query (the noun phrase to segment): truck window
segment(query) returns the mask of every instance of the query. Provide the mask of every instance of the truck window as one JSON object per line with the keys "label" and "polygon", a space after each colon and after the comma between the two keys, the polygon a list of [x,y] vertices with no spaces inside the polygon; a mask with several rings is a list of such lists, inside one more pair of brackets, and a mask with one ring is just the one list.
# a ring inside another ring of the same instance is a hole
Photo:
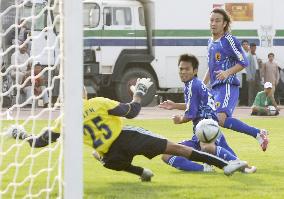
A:
{"label": "truck window", "polygon": [[109,26],[113,25],[112,24],[112,11],[110,7],[105,7],[103,12],[104,18],[104,25]]}
{"label": "truck window", "polygon": [[131,9],[126,7],[116,7],[114,8],[113,9],[113,25],[131,25],[132,23]]}
{"label": "truck window", "polygon": [[139,17],[139,22],[141,26],[145,26],[145,24],[144,11],[143,7],[139,7],[138,9]]}
{"label": "truck window", "polygon": [[84,4],[84,8],[83,15],[84,27],[89,27],[93,28],[97,26],[98,26],[99,23],[100,9],[98,5],[94,3],[86,3]]}
{"label": "truck window", "polygon": [[[33,29],[36,31],[42,31],[45,26],[45,13],[43,12],[42,11],[45,6],[46,5],[42,4],[36,3],[34,7],[34,13],[33,15],[37,16],[34,20],[34,25]],[[20,20],[25,19],[31,16],[32,9],[32,5],[28,4],[23,7],[20,8],[19,11]],[[26,20],[25,24],[29,30],[30,28],[31,30],[32,19],[28,19],[30,20]]]}
{"label": "truck window", "polygon": [[[45,25],[45,13],[42,13],[39,18],[36,18],[35,21],[34,28],[36,31],[40,31],[44,29]],[[40,14],[45,6],[44,4],[36,4],[35,9],[35,14],[38,15]]]}

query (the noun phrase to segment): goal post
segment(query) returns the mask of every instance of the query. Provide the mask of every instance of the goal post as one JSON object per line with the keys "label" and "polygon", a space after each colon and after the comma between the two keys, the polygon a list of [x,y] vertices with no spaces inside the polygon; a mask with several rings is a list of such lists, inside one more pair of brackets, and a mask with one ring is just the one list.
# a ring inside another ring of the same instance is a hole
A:
{"label": "goal post", "polygon": [[[83,101],[82,97],[83,79],[83,0],[0,0],[0,83],[1,87],[0,94],[0,199],[9,198],[13,199],[20,198],[28,199],[35,198],[50,198],[79,199],[83,198],[83,118],[82,111]],[[27,133],[36,136],[55,128],[58,121],[61,121],[60,136],[55,143],[51,143],[51,137],[47,138],[49,143],[46,147],[34,148],[30,147],[29,143],[18,138],[14,139],[10,136],[9,129],[14,125],[24,128]]]}
{"label": "goal post", "polygon": [[83,156],[82,158],[83,150],[82,142],[83,135],[82,120],[82,102],[83,74],[83,11],[82,13],[83,5],[81,0],[63,0],[64,14],[64,46],[64,57],[63,61],[64,67],[64,86],[65,90],[64,97],[64,112],[65,116],[64,118],[66,126],[64,130],[65,134],[64,139],[64,165],[68,165],[64,169],[64,178],[65,182],[64,191],[64,198],[69,199],[75,199],[82,198],[83,194]]}

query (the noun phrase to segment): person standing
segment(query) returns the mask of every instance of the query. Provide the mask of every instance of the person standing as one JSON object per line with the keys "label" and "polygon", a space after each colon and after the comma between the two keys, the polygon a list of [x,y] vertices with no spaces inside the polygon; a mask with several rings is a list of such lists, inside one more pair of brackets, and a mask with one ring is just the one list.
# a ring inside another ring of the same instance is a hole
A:
{"label": "person standing", "polygon": [[261,60],[257,58],[256,53],[256,45],[255,43],[251,43],[250,46],[250,51],[248,54],[248,61],[249,63],[247,67],[246,67],[248,86],[248,105],[251,106],[252,106],[254,99],[258,91],[259,93],[261,85],[260,74],[260,66]]}
{"label": "person standing", "polygon": [[272,95],[274,96],[275,89],[279,81],[279,74],[278,65],[274,60],[275,56],[274,53],[269,53],[268,56],[269,61],[265,63],[263,67],[263,72],[262,77],[264,82],[271,82],[272,84]]}
{"label": "person standing", "polygon": [[[11,65],[14,65],[14,67],[11,71],[10,73],[11,77],[12,78],[14,83],[18,83],[21,84],[24,77],[29,71],[30,69],[30,64],[28,60],[30,57],[28,53],[27,52],[27,45],[23,45],[23,46],[19,48],[19,51],[16,51],[12,54],[11,59]],[[18,67],[18,71],[17,69]],[[17,78],[17,82],[16,80]]]}
{"label": "person standing", "polygon": [[239,87],[240,83],[235,74],[248,66],[248,61],[241,47],[239,40],[230,33],[230,27],[231,19],[227,12],[223,9],[219,8],[215,8],[211,13],[210,18],[210,27],[212,35],[208,42],[208,69],[203,81],[207,85],[210,79],[210,83],[216,104],[217,110],[217,114],[220,126],[242,133],[249,135],[257,139],[263,151],[266,151],[269,142],[268,139],[268,134],[266,130],[262,130],[248,125],[237,119],[232,117],[233,112],[239,100]]}

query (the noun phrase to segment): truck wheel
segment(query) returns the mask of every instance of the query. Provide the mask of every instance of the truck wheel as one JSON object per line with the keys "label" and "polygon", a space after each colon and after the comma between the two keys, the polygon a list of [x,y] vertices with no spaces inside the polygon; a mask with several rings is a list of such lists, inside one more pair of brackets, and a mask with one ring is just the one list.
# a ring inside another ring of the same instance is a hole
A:
{"label": "truck wheel", "polygon": [[117,82],[116,87],[116,95],[119,101],[124,103],[132,101],[132,97],[133,95],[130,89],[130,85],[135,85],[136,83],[137,78],[141,78],[145,77],[146,78],[150,78],[153,82],[153,84],[149,89],[147,93],[143,98],[141,102],[142,106],[146,106],[152,102],[156,93],[157,88],[157,84],[152,74],[145,70],[140,68],[130,68],[122,75],[121,80],[120,82]]}

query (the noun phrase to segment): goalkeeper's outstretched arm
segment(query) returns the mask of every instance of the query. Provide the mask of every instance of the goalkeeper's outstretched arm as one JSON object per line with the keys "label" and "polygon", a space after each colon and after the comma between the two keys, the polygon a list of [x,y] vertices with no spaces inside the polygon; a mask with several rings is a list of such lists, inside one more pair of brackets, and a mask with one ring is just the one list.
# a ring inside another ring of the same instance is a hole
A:
{"label": "goalkeeper's outstretched arm", "polygon": [[141,109],[141,103],[140,105],[143,96],[146,94],[149,88],[153,83],[152,83],[150,78],[138,78],[135,86],[131,86],[130,88],[133,93],[133,99],[131,103],[121,103],[116,107],[113,109],[108,111],[109,114],[112,115],[118,116],[125,117],[129,119],[136,117],[139,113]]}
{"label": "goalkeeper's outstretched arm", "polygon": [[46,130],[41,134],[37,136],[31,135],[26,132],[23,127],[13,126],[9,130],[10,134],[14,139],[18,139],[25,140],[29,143],[31,147],[36,148],[44,147],[51,143],[56,142],[56,140],[60,137],[60,133],[56,133],[49,130]]}
{"label": "goalkeeper's outstretched arm", "polygon": [[56,142],[56,140],[60,137],[60,133],[57,133],[47,130],[45,132],[38,136],[29,136],[27,140],[31,147],[36,148],[44,147],[51,143]]}

